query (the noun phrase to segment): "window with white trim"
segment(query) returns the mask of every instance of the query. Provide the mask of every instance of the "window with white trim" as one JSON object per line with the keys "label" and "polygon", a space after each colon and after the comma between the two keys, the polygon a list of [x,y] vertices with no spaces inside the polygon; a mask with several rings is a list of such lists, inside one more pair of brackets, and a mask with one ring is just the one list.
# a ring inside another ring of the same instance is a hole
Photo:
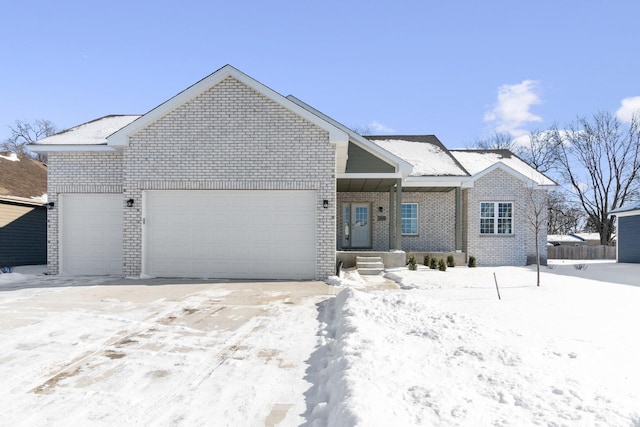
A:
{"label": "window with white trim", "polygon": [[401,229],[403,235],[418,235],[418,203],[402,203],[401,208]]}
{"label": "window with white trim", "polygon": [[510,235],[513,234],[513,202],[481,202],[480,207],[480,234]]}

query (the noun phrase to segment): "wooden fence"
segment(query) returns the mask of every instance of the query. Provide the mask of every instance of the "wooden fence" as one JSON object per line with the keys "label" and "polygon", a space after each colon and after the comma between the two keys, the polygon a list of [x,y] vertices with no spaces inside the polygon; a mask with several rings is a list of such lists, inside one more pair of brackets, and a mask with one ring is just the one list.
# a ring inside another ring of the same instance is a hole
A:
{"label": "wooden fence", "polygon": [[597,245],[593,246],[581,245],[575,246],[549,246],[547,249],[547,258],[550,259],[592,260],[609,259],[616,259],[616,247],[614,246]]}

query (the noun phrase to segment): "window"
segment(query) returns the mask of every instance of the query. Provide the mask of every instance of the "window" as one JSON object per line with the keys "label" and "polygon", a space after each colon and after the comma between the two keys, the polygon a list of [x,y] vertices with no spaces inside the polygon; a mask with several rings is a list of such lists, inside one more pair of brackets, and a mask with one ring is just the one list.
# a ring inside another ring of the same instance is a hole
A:
{"label": "window", "polygon": [[480,208],[480,234],[491,234],[508,235],[513,234],[513,202],[482,202]]}
{"label": "window", "polygon": [[401,206],[401,229],[403,235],[418,235],[418,203],[403,203]]}

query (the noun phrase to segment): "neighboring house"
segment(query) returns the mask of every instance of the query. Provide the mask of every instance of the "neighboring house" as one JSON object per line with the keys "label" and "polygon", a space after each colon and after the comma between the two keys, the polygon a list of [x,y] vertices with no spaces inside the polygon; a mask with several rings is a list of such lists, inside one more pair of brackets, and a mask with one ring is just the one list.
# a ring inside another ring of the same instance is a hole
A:
{"label": "neighboring house", "polygon": [[[48,153],[50,199],[56,206],[50,213],[49,268],[51,273],[82,274],[116,274],[134,276],[284,279],[322,279],[335,273],[337,251],[387,251],[391,250],[453,252],[475,256],[480,264],[523,264],[534,251],[532,233],[526,225],[527,193],[543,200],[554,183],[508,152],[449,151],[433,136],[399,136],[363,137],[292,96],[284,97],[229,65],[224,67],[142,116],[107,116],[39,141],[32,150]],[[546,230],[541,231],[540,246],[546,246]]]}
{"label": "neighboring house", "polygon": [[565,235],[547,235],[547,244],[554,246],[576,246],[585,245],[585,240],[581,237],[574,234],[569,234]]}
{"label": "neighboring house", "polygon": [[46,264],[47,260],[46,250],[47,232],[47,212],[46,208],[47,168],[42,163],[25,156],[19,156],[14,153],[0,152],[0,268],[27,265]]}
{"label": "neighboring house", "polygon": [[616,253],[617,262],[624,263],[640,263],[640,202],[632,205],[622,207],[611,211],[608,215],[616,216],[617,220],[616,234],[617,238]]}

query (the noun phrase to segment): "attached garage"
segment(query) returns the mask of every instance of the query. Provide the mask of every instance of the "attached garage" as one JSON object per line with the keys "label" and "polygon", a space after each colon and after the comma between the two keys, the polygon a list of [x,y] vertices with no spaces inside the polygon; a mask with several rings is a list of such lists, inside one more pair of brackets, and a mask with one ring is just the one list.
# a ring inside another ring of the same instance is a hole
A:
{"label": "attached garage", "polygon": [[315,191],[273,190],[172,190],[168,191],[144,191],[143,196],[143,273],[157,277],[185,277],[251,279],[313,279],[316,275],[316,217],[317,195]]}
{"label": "attached garage", "polygon": [[122,243],[123,239],[122,215],[123,211],[122,194],[61,194],[60,202],[61,208],[60,222],[61,234],[61,273],[73,275],[121,275],[123,271]]}

